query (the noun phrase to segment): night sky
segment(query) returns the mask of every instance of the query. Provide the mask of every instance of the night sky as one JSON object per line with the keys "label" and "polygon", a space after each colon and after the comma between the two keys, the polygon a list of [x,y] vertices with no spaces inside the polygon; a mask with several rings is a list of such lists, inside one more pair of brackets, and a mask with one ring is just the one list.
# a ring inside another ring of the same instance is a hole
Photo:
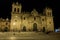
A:
{"label": "night sky", "polygon": [[60,14],[59,16],[60,12],[59,9],[60,11],[60,5],[59,7],[60,3],[60,2],[56,0],[51,0],[53,1],[49,0],[51,1],[47,0],[49,1],[46,0],[42,1],[44,0],[38,1],[40,0],[0,0],[0,17],[5,18],[7,18],[7,16],[10,20],[11,14],[11,6],[13,2],[17,2],[17,1],[22,4],[22,7],[23,5],[22,11],[27,11],[31,12],[33,9],[34,8],[40,13],[42,13],[44,8],[47,7],[48,7],[52,8],[53,12],[54,20],[54,24],[55,28],[56,28],[60,27],[59,23],[60,25]]}

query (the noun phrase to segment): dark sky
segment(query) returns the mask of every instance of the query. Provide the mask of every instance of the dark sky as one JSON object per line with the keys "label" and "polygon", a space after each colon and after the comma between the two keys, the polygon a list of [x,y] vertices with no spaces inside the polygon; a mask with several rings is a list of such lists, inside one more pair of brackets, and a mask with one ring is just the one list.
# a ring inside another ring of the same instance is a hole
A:
{"label": "dark sky", "polygon": [[39,12],[43,12],[43,10],[45,7],[49,7],[52,8],[53,12],[54,20],[55,29],[56,28],[60,27],[60,14],[59,16],[60,12],[59,10],[60,8],[59,4],[60,6],[60,2],[56,0],[51,0],[53,1],[49,0],[51,1],[47,0],[49,1],[45,0],[40,1],[38,0],[0,0],[0,17],[6,18],[7,16],[10,20],[11,13],[10,15],[11,11],[11,6],[13,2],[17,2],[17,1],[22,4],[23,8],[22,7],[22,11],[32,11],[33,7],[34,8]]}

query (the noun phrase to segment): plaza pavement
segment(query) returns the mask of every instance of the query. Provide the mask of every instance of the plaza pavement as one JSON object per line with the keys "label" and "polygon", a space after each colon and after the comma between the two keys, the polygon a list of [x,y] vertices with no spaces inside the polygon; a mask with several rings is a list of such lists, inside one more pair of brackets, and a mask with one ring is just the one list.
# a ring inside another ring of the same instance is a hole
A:
{"label": "plaza pavement", "polygon": [[42,32],[0,32],[0,40],[60,40],[60,32],[56,33],[54,32],[47,34],[46,34]]}

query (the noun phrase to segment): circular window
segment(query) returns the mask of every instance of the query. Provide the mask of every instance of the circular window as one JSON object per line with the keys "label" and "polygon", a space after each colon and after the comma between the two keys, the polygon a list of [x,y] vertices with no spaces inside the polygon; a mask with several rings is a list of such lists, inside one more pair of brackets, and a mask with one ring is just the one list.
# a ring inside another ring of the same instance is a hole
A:
{"label": "circular window", "polygon": [[41,20],[44,21],[44,19]]}
{"label": "circular window", "polygon": [[52,23],[50,22],[49,22],[50,24]]}
{"label": "circular window", "polygon": [[14,21],[17,22],[17,20]]}

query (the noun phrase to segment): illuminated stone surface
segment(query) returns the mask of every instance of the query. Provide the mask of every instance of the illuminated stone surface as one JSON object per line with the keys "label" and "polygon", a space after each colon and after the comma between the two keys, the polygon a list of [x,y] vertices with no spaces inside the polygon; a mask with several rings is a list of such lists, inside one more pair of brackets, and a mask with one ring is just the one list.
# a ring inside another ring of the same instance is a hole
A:
{"label": "illuminated stone surface", "polygon": [[[44,27],[46,31],[54,31],[54,26],[52,13],[52,9],[50,8],[45,8],[45,11],[44,9],[42,16],[40,12],[40,15],[37,10],[36,12],[36,9],[34,9],[30,12],[24,12],[20,11],[22,10],[22,5],[17,3],[18,4],[13,3],[15,4],[12,4],[12,8],[11,17],[11,25],[10,29],[13,30],[21,30],[19,31],[23,30],[23,27],[25,27],[27,32],[28,31],[30,30],[33,31],[33,27],[35,23],[37,25],[36,28],[37,30],[38,28],[38,32],[39,31],[43,30],[43,26]],[[13,25],[13,23],[16,23],[16,25]],[[19,12],[18,10],[19,8]]]}
{"label": "illuminated stone surface", "polygon": [[[0,31],[0,40],[9,40],[7,39],[12,40],[60,40],[60,33],[51,33],[47,34],[40,32],[36,33],[38,32],[6,32],[2,33]],[[15,33],[15,35],[13,34]]]}
{"label": "illuminated stone surface", "polygon": [[36,9],[34,9],[30,12],[22,12],[22,5],[17,2],[15,3],[13,3],[12,6],[11,16],[11,20],[7,19],[6,20],[1,18],[0,21],[0,30],[1,28],[0,32],[2,30],[3,32],[6,27],[10,30],[8,31],[43,31],[43,29],[46,31],[54,31],[54,24],[53,20],[52,9],[47,7],[47,9],[46,7],[43,11],[43,14],[39,13],[38,12]]}

